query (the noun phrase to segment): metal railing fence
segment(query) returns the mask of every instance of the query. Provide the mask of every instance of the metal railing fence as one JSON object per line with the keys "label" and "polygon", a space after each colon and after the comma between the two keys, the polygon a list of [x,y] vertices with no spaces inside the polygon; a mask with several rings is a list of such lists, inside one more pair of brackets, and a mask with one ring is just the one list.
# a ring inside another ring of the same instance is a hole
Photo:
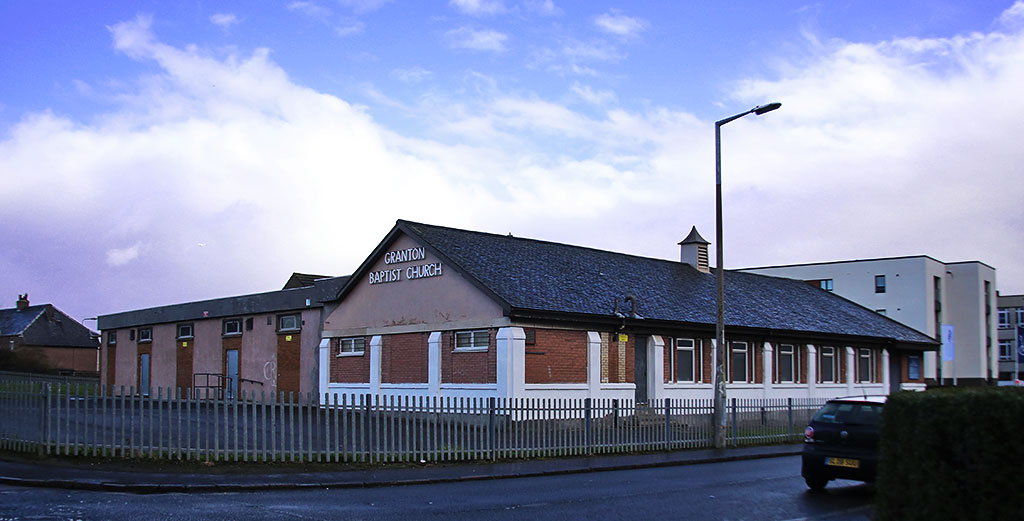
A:
{"label": "metal railing fence", "polygon": [[[346,395],[329,395],[325,404],[319,406],[314,395],[239,393],[238,399],[202,398],[163,388],[140,394],[129,388],[112,389],[97,385],[74,386],[0,379],[0,449],[41,454],[217,461],[362,462],[367,463],[487,460],[700,448],[712,446],[712,399],[661,399],[644,403],[612,399],[518,399]],[[727,406],[730,446],[799,441],[808,420],[824,399],[733,400]]]}

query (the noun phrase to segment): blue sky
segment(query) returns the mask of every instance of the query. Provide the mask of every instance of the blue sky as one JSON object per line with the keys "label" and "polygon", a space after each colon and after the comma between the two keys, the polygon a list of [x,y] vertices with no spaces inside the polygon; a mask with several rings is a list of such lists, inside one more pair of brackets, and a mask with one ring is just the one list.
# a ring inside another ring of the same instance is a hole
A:
{"label": "blue sky", "polygon": [[677,243],[695,224],[709,240],[714,236],[714,121],[762,103],[781,101],[782,110],[730,123],[723,131],[727,268],[927,253],[943,261],[980,260],[996,267],[1002,293],[1024,293],[1024,233],[1019,189],[1024,109],[1018,94],[1024,79],[1024,2],[572,2],[553,0],[190,2],[81,2],[40,0],[0,4],[0,235],[0,300],[28,291],[33,302],[51,302],[78,318],[148,306],[276,289],[294,271],[339,275],[352,272],[399,218],[676,259]]}

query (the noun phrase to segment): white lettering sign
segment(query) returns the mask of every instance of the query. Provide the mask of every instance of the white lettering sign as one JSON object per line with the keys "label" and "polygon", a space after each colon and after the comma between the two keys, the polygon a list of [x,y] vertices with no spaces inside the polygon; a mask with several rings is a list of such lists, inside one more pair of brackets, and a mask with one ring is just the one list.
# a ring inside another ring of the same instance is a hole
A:
{"label": "white lettering sign", "polygon": [[383,283],[396,282],[401,280],[401,268],[396,268],[394,269],[381,270],[369,273],[369,284],[378,284]]}
{"label": "white lettering sign", "polygon": [[384,256],[385,264],[394,264],[422,260],[425,258],[425,249],[422,247],[415,247],[402,250],[389,251]]}
{"label": "white lettering sign", "polygon": [[442,264],[439,262],[406,267],[406,279],[414,279],[434,277],[442,275]]}
{"label": "white lettering sign", "polygon": [[[388,251],[383,255],[384,263],[389,265],[416,261],[425,259],[425,247],[413,247],[399,250]],[[419,279],[442,276],[443,272],[442,262],[429,262],[404,268],[405,279]],[[368,273],[368,281],[370,285],[385,283],[398,282],[403,279],[403,268],[389,268]]]}

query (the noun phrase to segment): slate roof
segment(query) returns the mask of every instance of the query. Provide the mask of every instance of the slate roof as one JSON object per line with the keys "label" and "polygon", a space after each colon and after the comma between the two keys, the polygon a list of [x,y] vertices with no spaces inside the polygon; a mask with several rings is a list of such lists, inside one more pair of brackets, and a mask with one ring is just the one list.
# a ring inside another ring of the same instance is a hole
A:
{"label": "slate roof", "polygon": [[0,336],[21,336],[24,345],[84,348],[98,349],[98,343],[89,329],[50,304],[28,306],[24,311],[16,308],[0,309]]}
{"label": "slate roof", "polygon": [[[254,294],[183,303],[98,316],[98,327],[100,331],[152,324],[168,323],[298,310],[307,308],[322,307],[323,302],[332,299],[350,277],[318,278],[311,286]],[[306,304],[308,298],[311,304]]]}
{"label": "slate roof", "polygon": [[[645,319],[712,326],[716,321],[716,274],[702,273],[685,263],[636,256],[557,243],[429,225],[399,220],[395,228],[421,240],[440,257],[455,266],[514,313],[528,311],[603,316],[613,316],[615,299],[622,303],[626,296],[633,296],[637,304],[637,314]],[[918,348],[935,349],[935,341],[922,333],[843,298],[796,280],[729,271],[725,280],[726,326],[759,329],[872,338],[879,341],[912,344]]]}

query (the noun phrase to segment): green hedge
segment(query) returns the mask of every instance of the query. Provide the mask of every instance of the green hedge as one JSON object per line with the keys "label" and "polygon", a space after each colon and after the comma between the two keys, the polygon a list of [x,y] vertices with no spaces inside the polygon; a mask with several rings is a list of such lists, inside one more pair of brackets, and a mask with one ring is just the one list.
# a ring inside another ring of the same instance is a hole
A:
{"label": "green hedge", "polygon": [[975,520],[1024,519],[1024,388],[985,387],[935,390],[922,393],[904,392],[892,395],[884,408],[881,442],[881,459],[877,487],[874,520]]}

